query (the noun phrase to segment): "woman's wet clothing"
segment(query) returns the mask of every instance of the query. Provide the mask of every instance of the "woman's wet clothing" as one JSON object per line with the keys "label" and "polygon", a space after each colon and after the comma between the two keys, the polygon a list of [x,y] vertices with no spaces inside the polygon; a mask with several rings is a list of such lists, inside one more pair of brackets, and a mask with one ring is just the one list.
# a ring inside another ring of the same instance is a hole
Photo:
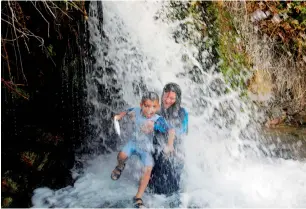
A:
{"label": "woman's wet clothing", "polygon": [[153,193],[171,195],[174,193],[179,192],[180,186],[181,174],[183,170],[184,164],[182,157],[184,153],[180,150],[182,143],[182,139],[188,130],[188,113],[184,108],[180,108],[176,115],[162,115],[171,126],[175,129],[176,137],[174,141],[174,145],[175,153],[167,157],[162,151],[165,146],[167,142],[167,135],[160,133],[155,133],[154,141],[153,141],[155,149],[153,156],[155,162],[155,166],[153,168],[150,181],[149,183],[149,187]]}

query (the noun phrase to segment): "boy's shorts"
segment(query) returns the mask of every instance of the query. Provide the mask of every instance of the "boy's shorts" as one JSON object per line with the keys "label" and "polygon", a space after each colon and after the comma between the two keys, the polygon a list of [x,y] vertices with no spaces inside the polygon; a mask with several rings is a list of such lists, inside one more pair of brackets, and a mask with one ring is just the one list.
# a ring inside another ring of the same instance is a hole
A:
{"label": "boy's shorts", "polygon": [[139,156],[141,160],[144,165],[144,166],[149,167],[153,167],[154,165],[154,161],[152,156],[151,153],[148,152],[143,150],[138,147],[137,146],[135,142],[131,141],[129,141],[123,148],[121,151],[123,152],[129,157],[133,155],[137,155]]}

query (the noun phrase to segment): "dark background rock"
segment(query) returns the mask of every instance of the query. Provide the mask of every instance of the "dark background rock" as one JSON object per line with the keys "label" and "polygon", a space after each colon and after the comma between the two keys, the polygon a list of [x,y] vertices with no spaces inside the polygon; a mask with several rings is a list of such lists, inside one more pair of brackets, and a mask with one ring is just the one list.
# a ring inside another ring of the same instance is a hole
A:
{"label": "dark background rock", "polygon": [[[90,62],[88,54],[89,50],[87,24],[85,20],[88,7],[90,2],[78,2],[79,9],[69,7],[66,11],[64,2],[53,2],[60,8],[69,15],[69,17],[59,10],[54,12],[56,18],[50,13],[42,2],[2,2],[2,12],[1,31],[2,43],[1,54],[8,57],[2,57],[1,67],[2,89],[1,99],[2,109],[2,130],[1,134],[2,142],[2,207],[30,207],[32,193],[35,188],[42,186],[47,186],[53,189],[60,188],[72,183],[70,171],[74,164],[75,151],[84,140],[87,133],[87,116],[85,76],[85,61]],[[11,27],[5,20],[10,22],[10,5],[16,13],[18,21],[30,31],[44,40],[44,47],[33,37],[27,39],[28,50],[22,37],[12,41],[15,37]],[[6,206],[7,200],[8,196],[12,198],[12,202]],[[18,42],[20,54],[15,51]],[[12,189],[16,184],[18,189]]]}

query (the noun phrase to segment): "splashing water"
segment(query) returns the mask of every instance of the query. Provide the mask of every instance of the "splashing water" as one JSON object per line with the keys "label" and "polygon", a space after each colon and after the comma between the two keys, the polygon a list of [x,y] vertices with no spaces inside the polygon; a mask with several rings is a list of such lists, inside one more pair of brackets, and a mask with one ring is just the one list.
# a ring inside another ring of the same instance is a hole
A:
{"label": "splashing water", "polygon": [[[167,11],[167,2],[136,2],[103,2],[103,27],[104,37],[99,29],[97,2],[91,2],[91,9],[89,21],[90,41],[95,49],[93,55],[97,61],[92,72],[88,72],[87,78],[88,94],[88,103],[94,107],[91,118],[91,122],[96,132],[94,136],[102,138],[105,124],[100,121],[102,117],[110,118],[111,111],[118,111],[128,106],[138,106],[143,88],[153,90],[160,94],[164,85],[168,82],[176,82],[181,86],[183,95],[182,99],[183,105],[189,112],[189,134],[184,141],[184,147],[186,152],[184,173],[182,183],[183,191],[180,197],[183,207],[306,207],[306,164],[302,161],[287,160],[268,157],[259,148],[263,139],[254,121],[256,110],[249,103],[240,100],[238,93],[225,84],[222,75],[218,73],[214,64],[208,63],[210,50],[200,51],[188,41],[182,39],[174,41],[173,33],[179,29],[180,21],[163,21],[155,15],[161,11]],[[125,140],[123,136],[117,144],[116,151],[109,147],[110,154],[100,154],[87,156],[82,174],[76,173],[77,179],[74,185],[55,191],[48,188],[39,188],[35,190],[32,200],[34,207],[132,207],[131,199],[136,193],[141,167],[137,158],[132,157],[128,162],[125,170],[118,181],[112,181],[109,176],[116,163],[116,153]],[[145,194],[144,201],[148,207],[170,207],[173,197],[166,197],[162,195]],[[104,103],[98,100],[98,94],[97,83],[102,85],[110,92],[117,89],[113,95],[111,103]],[[107,148],[114,138],[104,138],[103,141],[95,140],[93,147],[99,142],[103,143]],[[267,153],[274,153],[267,147],[260,147]],[[199,35],[195,32],[194,39],[200,39]],[[202,56],[202,60],[197,59],[200,52]],[[193,73],[193,68],[197,68],[197,74]],[[229,88],[229,93],[222,93]]]}

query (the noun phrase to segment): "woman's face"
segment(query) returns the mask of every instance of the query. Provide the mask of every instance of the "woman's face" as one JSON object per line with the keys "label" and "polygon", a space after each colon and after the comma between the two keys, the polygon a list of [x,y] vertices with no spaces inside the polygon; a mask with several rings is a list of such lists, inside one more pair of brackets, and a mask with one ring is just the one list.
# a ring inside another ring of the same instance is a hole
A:
{"label": "woman's face", "polygon": [[176,101],[176,93],[171,91],[169,92],[164,92],[163,99],[162,97],[163,106],[166,110],[167,109],[173,105]]}

